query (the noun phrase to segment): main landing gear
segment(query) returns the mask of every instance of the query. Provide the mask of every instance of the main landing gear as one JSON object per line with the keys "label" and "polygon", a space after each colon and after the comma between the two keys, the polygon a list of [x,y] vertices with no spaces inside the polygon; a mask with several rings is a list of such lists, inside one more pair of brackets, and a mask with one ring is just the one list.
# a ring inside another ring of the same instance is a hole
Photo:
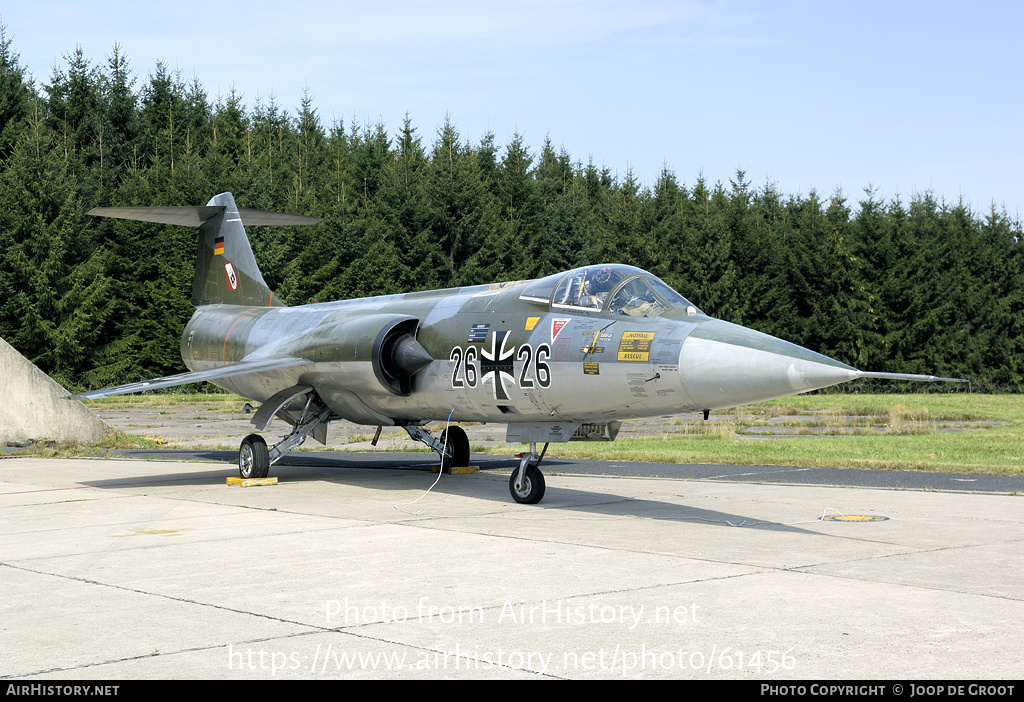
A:
{"label": "main landing gear", "polygon": [[254,434],[245,437],[240,446],[238,463],[241,477],[245,479],[254,478],[266,478],[270,466],[269,451],[266,442],[262,436]]}
{"label": "main landing gear", "polygon": [[275,415],[291,402],[305,396],[303,408],[296,418],[287,411],[280,415],[293,425],[292,431],[270,449],[261,435],[253,434],[246,436],[241,443],[238,461],[240,474],[243,479],[267,477],[270,466],[277,462],[286,452],[302,444],[310,433],[321,443],[326,443],[326,426],[331,413],[331,409],[321,402],[310,387],[296,386],[279,393],[264,403],[251,421],[260,430],[265,430]]}
{"label": "main landing gear", "polygon": [[443,469],[469,466],[470,452],[469,440],[464,430],[457,426],[450,426],[442,432],[438,439],[434,439],[429,431],[418,425],[405,425],[404,428],[411,438],[424,444],[438,453]]}
{"label": "main landing gear", "polygon": [[509,488],[511,495],[516,502],[524,504],[535,504],[540,502],[545,492],[545,483],[543,475],[539,469],[539,465],[548,447],[547,442],[540,454],[536,454],[536,443],[531,442],[529,452],[523,455],[519,468],[510,475]]}

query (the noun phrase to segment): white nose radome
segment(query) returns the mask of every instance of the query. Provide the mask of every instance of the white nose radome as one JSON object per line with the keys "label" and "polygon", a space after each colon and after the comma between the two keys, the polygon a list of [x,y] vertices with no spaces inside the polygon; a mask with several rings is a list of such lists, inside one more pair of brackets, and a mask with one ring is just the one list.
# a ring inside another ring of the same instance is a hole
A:
{"label": "white nose radome", "polygon": [[848,381],[862,376],[857,369],[799,346],[759,332],[718,320],[712,320],[696,328],[681,346],[679,364],[682,385],[694,404],[704,409],[720,409],[798,394]]}

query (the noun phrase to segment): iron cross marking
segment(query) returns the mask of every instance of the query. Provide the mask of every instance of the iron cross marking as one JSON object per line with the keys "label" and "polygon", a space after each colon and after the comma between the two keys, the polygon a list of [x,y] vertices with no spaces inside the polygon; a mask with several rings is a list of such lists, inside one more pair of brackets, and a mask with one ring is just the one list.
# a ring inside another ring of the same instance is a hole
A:
{"label": "iron cross marking", "polygon": [[492,331],[490,351],[481,348],[481,356],[480,363],[482,381],[491,380],[495,399],[500,400],[509,400],[504,384],[506,377],[514,382],[514,374],[513,361],[515,354],[515,349],[506,349],[506,341],[510,331]]}

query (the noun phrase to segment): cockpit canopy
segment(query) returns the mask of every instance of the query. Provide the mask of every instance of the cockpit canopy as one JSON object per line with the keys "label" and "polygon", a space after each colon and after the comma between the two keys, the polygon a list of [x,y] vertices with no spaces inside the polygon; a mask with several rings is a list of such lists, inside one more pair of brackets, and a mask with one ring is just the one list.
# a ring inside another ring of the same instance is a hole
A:
{"label": "cockpit canopy", "polygon": [[613,315],[636,317],[657,317],[671,308],[679,308],[695,314],[700,310],[658,278],[645,271],[634,267],[614,264],[602,264],[580,268],[546,277],[527,284],[520,295],[520,299],[543,303],[550,303],[552,309],[605,311]]}

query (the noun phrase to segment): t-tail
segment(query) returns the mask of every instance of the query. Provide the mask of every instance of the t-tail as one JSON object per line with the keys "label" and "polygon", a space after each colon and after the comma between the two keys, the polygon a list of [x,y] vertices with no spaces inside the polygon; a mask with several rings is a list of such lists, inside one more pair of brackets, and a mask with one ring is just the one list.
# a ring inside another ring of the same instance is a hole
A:
{"label": "t-tail", "polygon": [[90,215],[193,227],[199,228],[192,293],[192,304],[196,307],[213,304],[231,304],[253,306],[284,306],[265,283],[253,254],[243,223],[255,226],[288,225],[309,225],[321,222],[322,218],[309,217],[237,207],[231,193],[222,193],[212,198],[206,206],[160,207],[102,207],[91,210]]}

